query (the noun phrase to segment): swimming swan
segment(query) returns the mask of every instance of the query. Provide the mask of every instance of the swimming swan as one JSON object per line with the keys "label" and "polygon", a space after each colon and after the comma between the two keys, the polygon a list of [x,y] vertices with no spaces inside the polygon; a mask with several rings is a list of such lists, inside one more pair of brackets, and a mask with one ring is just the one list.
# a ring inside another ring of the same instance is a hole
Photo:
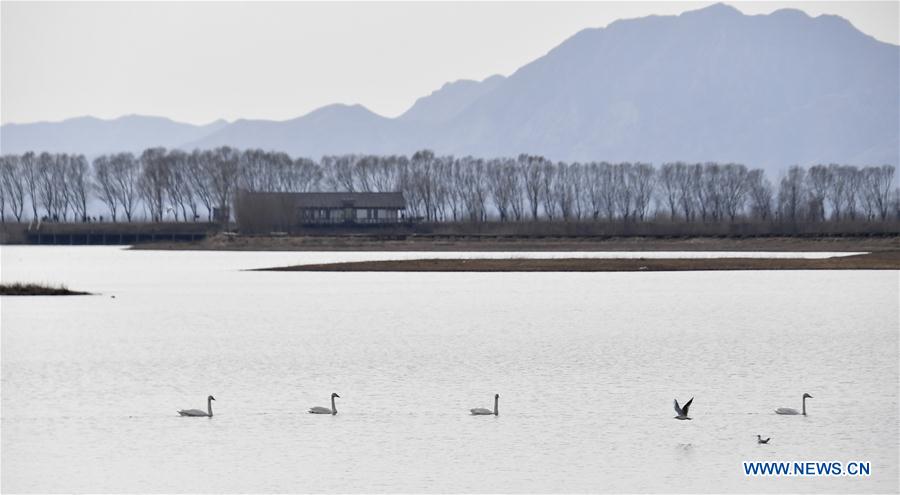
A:
{"label": "swimming swan", "polygon": [[674,401],[674,408],[677,414],[677,416],[673,419],[684,420],[690,420],[693,418],[688,417],[688,411],[691,404],[693,400],[693,396],[690,400],[685,403],[683,407],[680,407],[676,398]]}
{"label": "swimming swan", "polygon": [[312,414],[327,414],[336,415],[337,413],[334,399],[341,397],[336,393],[331,393],[331,409],[324,407],[317,406],[310,408],[308,412]]}
{"label": "swimming swan", "polygon": [[[796,409],[790,408],[779,408],[774,411],[778,414],[783,415],[796,415],[801,414]],[[806,407],[805,402],[807,398],[814,398],[810,395],[808,393],[804,393],[803,398],[802,405],[802,415],[806,415]]]}
{"label": "swimming swan", "polygon": [[761,435],[757,435],[758,439],[758,444],[768,444],[771,439],[771,437],[764,439],[761,438]]}
{"label": "swimming swan", "polygon": [[178,411],[179,415],[183,416],[196,417],[213,417],[213,412],[211,406],[211,401],[216,400],[211,394],[208,398],[208,410],[206,411],[201,410],[197,409],[181,410]]}
{"label": "swimming swan", "polygon": [[471,415],[493,415],[498,416],[498,404],[499,394],[495,394],[494,410],[492,411],[488,409],[484,408],[476,408],[470,409]]}

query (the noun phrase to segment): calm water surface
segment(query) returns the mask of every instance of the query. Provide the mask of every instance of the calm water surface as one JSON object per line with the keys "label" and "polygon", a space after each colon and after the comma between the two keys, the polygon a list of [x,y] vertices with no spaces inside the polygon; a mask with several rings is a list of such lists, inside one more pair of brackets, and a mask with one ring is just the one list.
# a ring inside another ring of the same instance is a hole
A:
{"label": "calm water surface", "polygon": [[[3,492],[393,492],[397,491],[504,492],[896,492],[898,483],[898,271],[852,271],[621,273],[289,273],[240,271],[245,268],[350,259],[395,258],[406,255],[383,253],[253,253],[129,251],[106,247],[2,247],[2,280],[44,281],[101,293],[97,296],[2,298],[2,483]],[[869,478],[747,478],[742,473],[742,460],[872,462]],[[215,395],[214,418],[181,418],[176,409],[203,408],[208,394]],[[673,421],[672,399],[693,397],[692,421]],[[305,408],[327,404],[332,391],[340,394],[337,417],[308,415]],[[491,407],[493,394],[500,393],[500,417],[469,417],[470,407]],[[802,393],[810,392],[807,417],[774,415],[777,406],[800,408]],[[756,445],[756,434],[773,437],[771,445]]]}

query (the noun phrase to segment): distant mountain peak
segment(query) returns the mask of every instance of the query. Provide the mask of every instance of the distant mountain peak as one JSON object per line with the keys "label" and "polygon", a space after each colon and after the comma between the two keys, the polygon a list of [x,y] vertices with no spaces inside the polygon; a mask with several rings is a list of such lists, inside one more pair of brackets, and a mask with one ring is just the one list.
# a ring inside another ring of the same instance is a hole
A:
{"label": "distant mountain peak", "polygon": [[373,120],[386,120],[386,118],[372,111],[366,107],[360,104],[343,104],[339,103],[321,107],[310,112],[304,116],[293,120],[295,121],[306,118],[318,120],[329,119],[338,119],[348,121],[353,119],[370,121]]}
{"label": "distant mountain peak", "polygon": [[307,115],[330,114],[344,114],[348,113],[365,114],[375,114],[366,107],[360,104],[351,104],[335,103],[320,107],[308,113]]}
{"label": "distant mountain peak", "polygon": [[[809,19],[811,18],[806,12],[799,9],[789,8],[783,8],[774,11],[769,15],[773,17],[791,18],[800,19]],[[840,17],[838,16],[832,16],[835,17]]]}
{"label": "distant mountain peak", "polygon": [[702,8],[684,12],[680,16],[716,16],[720,17],[727,16],[745,16],[740,10],[733,6],[720,2]]}

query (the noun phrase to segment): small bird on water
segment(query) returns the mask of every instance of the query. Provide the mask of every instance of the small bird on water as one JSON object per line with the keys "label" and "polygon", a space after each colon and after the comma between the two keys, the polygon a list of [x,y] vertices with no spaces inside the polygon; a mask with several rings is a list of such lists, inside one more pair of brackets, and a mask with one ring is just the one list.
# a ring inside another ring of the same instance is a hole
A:
{"label": "small bird on water", "polygon": [[692,418],[688,417],[688,410],[693,400],[693,396],[690,400],[685,403],[683,407],[679,405],[677,399],[674,400],[674,408],[677,415],[674,419],[683,420],[691,420]]}
{"label": "small bird on water", "polygon": [[181,410],[177,411],[180,416],[197,417],[213,417],[213,412],[211,406],[211,401],[214,401],[215,399],[212,395],[208,395],[208,407],[207,411],[197,409]]}
{"label": "small bird on water", "polygon": [[318,406],[310,408],[308,411],[311,414],[325,414],[336,415],[337,411],[335,402],[335,398],[341,398],[337,393],[331,393],[331,409],[324,407]]}
{"label": "small bird on water", "polygon": [[764,439],[761,438],[761,435],[757,435],[758,439],[758,444],[768,444],[771,439],[771,437]]}

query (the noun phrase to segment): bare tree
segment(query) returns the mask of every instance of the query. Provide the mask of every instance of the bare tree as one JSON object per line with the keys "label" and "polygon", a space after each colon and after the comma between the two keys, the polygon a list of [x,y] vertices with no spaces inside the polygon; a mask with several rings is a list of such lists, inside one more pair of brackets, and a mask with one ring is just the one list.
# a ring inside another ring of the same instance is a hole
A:
{"label": "bare tree", "polygon": [[213,159],[212,152],[208,150],[204,151],[194,150],[188,158],[187,174],[192,190],[207,212],[207,220],[211,222],[212,218],[214,200],[213,188],[211,182],[211,178],[208,172],[213,166],[212,163]]}
{"label": "bare tree", "polygon": [[113,222],[117,222],[117,212],[119,204],[119,198],[120,194],[117,190],[118,185],[114,178],[114,173],[112,164],[110,158],[106,155],[102,155],[94,159],[93,164],[94,178],[94,186],[97,192],[99,198],[108,208]]}
{"label": "bare tree", "polygon": [[166,205],[166,192],[170,179],[170,173],[166,159],[166,150],[160,147],[145,150],[140,157],[141,176],[139,184],[139,189],[152,222],[161,222],[164,218],[164,209]]}
{"label": "bare tree", "polygon": [[555,205],[554,210],[558,212],[563,221],[567,221],[571,220],[577,216],[576,210],[578,210],[578,188],[580,165],[575,164],[570,165],[563,162],[558,162],[555,167],[556,177],[550,186],[548,192],[552,197],[552,203]]}
{"label": "bare tree", "polygon": [[118,153],[110,156],[110,169],[112,181],[114,185],[113,192],[126,217],[126,221],[132,222],[136,208],[139,204],[140,194],[139,184],[141,175],[140,164],[136,158],[130,153]]}
{"label": "bare tree", "polygon": [[361,191],[366,192],[376,192],[376,188],[375,184],[377,175],[379,170],[380,157],[375,155],[365,155],[360,157],[355,164],[355,174]]}
{"label": "bare tree", "polygon": [[734,222],[737,215],[743,210],[749,185],[748,180],[748,170],[744,165],[730,163],[722,167],[722,171],[720,176],[721,194],[723,207],[731,222]]}
{"label": "bare tree", "polygon": [[[57,197],[58,201],[58,206],[59,218],[64,222],[68,217],[69,209],[74,206],[75,198],[75,193],[73,189],[73,184],[69,182],[68,178],[72,174],[71,170],[76,156],[63,153],[56,155],[57,162],[56,166],[60,169],[57,175],[58,184],[57,189],[59,193]],[[76,211],[73,220],[78,221]]]}
{"label": "bare tree", "polygon": [[432,185],[433,220],[442,221],[448,219],[447,210],[452,200],[458,208],[462,201],[462,190],[463,186],[457,185],[465,179],[460,173],[460,163],[451,156],[444,156],[442,157],[435,157],[433,164],[433,169],[430,178]]}
{"label": "bare tree", "polygon": [[215,220],[225,222],[229,220],[232,201],[237,188],[237,181],[239,174],[239,153],[235,149],[226,146],[213,149],[211,155],[211,160],[206,162],[206,166],[204,171],[207,175],[215,203],[212,208],[220,208],[222,212],[222,217]]}
{"label": "bare tree", "polygon": [[722,211],[722,206],[720,190],[720,176],[721,170],[719,164],[714,162],[706,162],[702,168],[702,172],[699,176],[698,186],[695,191],[700,212],[701,220],[705,222],[710,219],[717,220],[721,217]]}
{"label": "bare tree", "polygon": [[760,169],[755,169],[749,172],[747,181],[750,200],[751,210],[753,217],[759,220],[766,221],[770,219],[772,214],[773,190],[770,182],[765,176],[764,171]]}
{"label": "bare tree", "polygon": [[778,205],[779,215],[782,220],[796,225],[805,215],[805,201],[807,193],[805,189],[805,170],[798,166],[792,166],[781,180],[778,196]]}
{"label": "bare tree", "polygon": [[824,165],[815,165],[808,169],[806,174],[809,214],[809,219],[813,221],[825,221],[825,201],[829,190],[832,186],[832,180],[831,169]]}
{"label": "bare tree", "polygon": [[541,181],[540,196],[543,206],[544,214],[548,220],[553,220],[556,215],[557,202],[554,197],[554,192],[556,188],[557,178],[557,169],[551,161],[547,160],[542,163],[541,170]]}
{"label": "bare tree", "polygon": [[513,159],[506,159],[503,166],[509,182],[510,200],[510,206],[514,220],[521,221],[526,218],[527,212],[525,202],[526,204],[525,190],[522,181],[522,177],[518,172],[518,167],[517,162]]}
{"label": "bare tree", "polygon": [[655,170],[653,166],[647,163],[636,163],[633,166],[629,175],[629,188],[633,190],[634,217],[639,221],[643,221],[649,208],[650,202],[654,194],[655,184]]}
{"label": "bare tree", "polygon": [[601,200],[606,219],[609,223],[616,218],[617,203],[619,196],[619,188],[623,185],[620,181],[616,179],[617,170],[617,166],[606,162],[601,162],[599,166],[598,175],[598,186],[601,192]]}
{"label": "bare tree", "polygon": [[846,188],[848,184],[847,178],[843,171],[841,166],[836,164],[830,164],[828,167],[828,173],[829,177],[828,186],[824,196],[831,211],[831,219],[840,221],[843,217],[843,213],[846,195]]}
{"label": "bare tree", "polygon": [[168,180],[165,185],[165,191],[177,222],[179,208],[180,209],[183,221],[188,221],[188,209],[191,209],[191,218],[196,219],[197,213],[197,206],[189,178],[188,161],[188,155],[182,151],[178,150],[170,150],[163,159],[168,173]]}
{"label": "bare tree", "polygon": [[486,204],[488,196],[487,182],[485,177],[484,164],[482,160],[465,157],[459,163],[460,169],[459,176],[461,183],[460,191],[465,212],[465,215],[469,221],[476,222],[484,221],[486,218]]}
{"label": "bare tree", "polygon": [[522,183],[529,208],[533,220],[537,220],[540,203],[542,187],[542,175],[546,159],[539,156],[533,156],[522,154],[518,158],[519,169],[522,179]]}
{"label": "bare tree", "polygon": [[3,177],[5,174],[8,167],[7,163],[9,160],[5,154],[4,156],[0,156],[0,222],[5,223],[6,221],[6,207],[8,195],[7,189],[3,183]]}
{"label": "bare tree", "polygon": [[863,182],[863,175],[857,167],[853,166],[842,166],[839,170],[840,180],[845,181],[844,193],[842,201],[843,206],[843,210],[846,216],[851,219],[856,219],[859,200],[861,193],[860,189]]}
{"label": "bare tree", "polygon": [[62,173],[59,163],[58,156],[46,152],[41,154],[37,157],[38,179],[38,190],[39,198],[45,212],[45,216],[48,220],[59,221],[60,208],[61,204],[59,196],[61,195]]}
{"label": "bare tree", "polygon": [[89,194],[93,187],[91,176],[90,166],[84,155],[76,155],[69,158],[65,172],[65,181],[76,219],[86,223],[87,219],[87,207]]}
{"label": "bare tree", "polygon": [[39,195],[39,190],[40,174],[38,162],[35,153],[29,151],[22,155],[22,169],[25,180],[27,193],[29,198],[32,211],[32,219],[36,221],[39,217],[38,213]]}
{"label": "bare tree", "polygon": [[702,165],[698,164],[689,165],[687,164],[676,165],[679,202],[685,221],[690,222],[695,220],[697,207],[697,198],[702,197],[702,193],[696,191],[701,188],[702,170]]}
{"label": "bare tree", "polygon": [[664,163],[661,167],[659,174],[659,184],[660,186],[658,191],[662,201],[670,211],[670,220],[675,221],[679,207],[679,194],[678,181],[679,167],[684,167],[684,164],[680,162],[675,163]]}
{"label": "bare tree", "polygon": [[300,158],[285,166],[280,170],[284,171],[281,177],[281,190],[292,192],[305,192],[318,190],[323,177],[322,169],[316,163],[309,159],[304,158]]}
{"label": "bare tree", "polygon": [[574,201],[575,217],[579,221],[587,217],[590,211],[590,200],[587,182],[587,171],[586,166],[578,162],[574,162],[570,167],[568,176],[572,183],[573,192],[575,197]]}
{"label": "bare tree", "polygon": [[616,209],[623,222],[627,222],[631,220],[633,209],[634,191],[631,186],[633,179],[633,165],[628,162],[624,162],[613,165],[613,179]]}
{"label": "bare tree", "polygon": [[253,149],[240,152],[239,156],[240,170],[238,187],[245,190],[253,192],[258,191],[269,191],[274,190],[266,186],[271,183],[272,169],[264,151],[259,149]]}
{"label": "bare tree", "polygon": [[373,191],[380,192],[395,192],[399,190],[400,177],[402,169],[407,161],[406,157],[395,156],[379,157],[376,163],[372,165],[370,181]]}
{"label": "bare tree", "polygon": [[886,220],[890,208],[894,183],[895,167],[888,165],[884,165],[880,167],[868,167],[864,170],[866,203],[870,205],[871,215],[877,214],[881,220]]}
{"label": "bare tree", "polygon": [[602,199],[599,174],[600,170],[599,164],[595,162],[590,162],[585,165],[584,172],[585,188],[587,200],[591,218],[596,221],[599,217],[602,209]]}
{"label": "bare tree", "polygon": [[486,169],[486,176],[488,188],[491,197],[499,216],[500,221],[507,221],[512,218],[521,219],[521,209],[516,214],[516,193],[519,188],[519,176],[516,172],[515,167],[515,162],[510,159],[496,159],[488,162]]}
{"label": "bare tree", "polygon": [[458,220],[464,215],[462,211],[465,207],[464,203],[468,185],[466,174],[470,157],[453,159],[446,164],[442,163],[439,165],[438,182],[444,182],[443,186],[438,188],[444,190],[438,195],[444,198],[450,211],[450,216],[454,222]]}
{"label": "bare tree", "polygon": [[21,222],[24,213],[25,205],[25,200],[27,193],[27,181],[21,157],[17,155],[4,155],[0,164],[0,184],[5,200],[17,222]]}
{"label": "bare tree", "polygon": [[420,201],[424,211],[426,221],[434,221],[436,217],[435,198],[435,180],[436,171],[435,156],[433,152],[429,150],[422,150],[415,153],[411,159],[409,165],[411,180],[410,187],[415,190],[415,195]]}
{"label": "bare tree", "polygon": [[359,157],[355,155],[344,155],[340,156],[326,156],[322,158],[322,165],[325,175],[327,183],[333,191],[338,191],[354,192],[357,190],[356,183],[356,163]]}

